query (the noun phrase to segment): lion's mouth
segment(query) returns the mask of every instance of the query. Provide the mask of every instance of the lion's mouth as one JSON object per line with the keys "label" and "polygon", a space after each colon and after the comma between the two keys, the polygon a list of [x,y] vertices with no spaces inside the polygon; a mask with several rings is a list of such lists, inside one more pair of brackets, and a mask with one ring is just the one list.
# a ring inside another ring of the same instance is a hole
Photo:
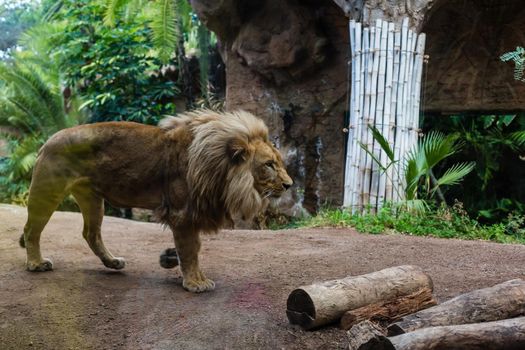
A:
{"label": "lion's mouth", "polygon": [[284,192],[285,191],[280,191],[269,189],[262,192],[264,193],[262,195],[263,199],[277,199],[281,197]]}

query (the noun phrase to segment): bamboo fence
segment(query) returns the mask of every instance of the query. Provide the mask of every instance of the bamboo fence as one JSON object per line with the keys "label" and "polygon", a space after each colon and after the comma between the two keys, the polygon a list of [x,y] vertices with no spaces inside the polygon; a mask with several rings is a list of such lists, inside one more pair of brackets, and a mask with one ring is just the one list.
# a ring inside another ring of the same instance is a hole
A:
{"label": "bamboo fence", "polygon": [[[404,18],[400,28],[396,29],[394,24],[379,20],[369,27],[364,27],[358,22],[351,20],[349,25],[351,52],[351,91],[349,105],[350,117],[348,129],[349,135],[345,173],[344,206],[351,208],[354,212],[369,208],[377,211],[387,200],[396,202],[404,200],[405,187],[403,159],[408,151],[417,143],[418,137],[421,81],[425,43],[425,33],[418,34],[409,28],[408,19]],[[375,126],[383,135],[394,152],[394,160],[400,160],[384,172],[362,147],[366,147],[384,166],[391,161],[378,143],[374,139],[368,126]]]}

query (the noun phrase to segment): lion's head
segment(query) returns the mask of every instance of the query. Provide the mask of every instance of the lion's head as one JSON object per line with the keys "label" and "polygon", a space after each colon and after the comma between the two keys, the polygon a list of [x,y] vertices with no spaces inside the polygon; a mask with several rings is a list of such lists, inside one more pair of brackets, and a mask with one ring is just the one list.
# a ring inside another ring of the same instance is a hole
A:
{"label": "lion's head", "polygon": [[207,110],[199,110],[163,120],[160,126],[166,129],[188,128],[194,137],[188,150],[188,164],[187,181],[192,201],[194,221],[211,220],[205,226],[214,229],[221,225],[225,217],[241,217],[248,220],[259,213],[268,199],[280,197],[293,183],[286,171],[283,160],[279,152],[269,140],[267,128],[263,121],[248,112],[242,111],[227,113],[220,113]]}

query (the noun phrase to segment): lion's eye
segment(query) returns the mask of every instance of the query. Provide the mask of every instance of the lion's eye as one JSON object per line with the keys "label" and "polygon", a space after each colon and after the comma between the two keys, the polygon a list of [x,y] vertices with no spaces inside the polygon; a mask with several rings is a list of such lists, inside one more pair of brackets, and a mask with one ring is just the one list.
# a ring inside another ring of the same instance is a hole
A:
{"label": "lion's eye", "polygon": [[274,163],[273,161],[269,161],[265,163],[266,166],[272,169],[274,169]]}

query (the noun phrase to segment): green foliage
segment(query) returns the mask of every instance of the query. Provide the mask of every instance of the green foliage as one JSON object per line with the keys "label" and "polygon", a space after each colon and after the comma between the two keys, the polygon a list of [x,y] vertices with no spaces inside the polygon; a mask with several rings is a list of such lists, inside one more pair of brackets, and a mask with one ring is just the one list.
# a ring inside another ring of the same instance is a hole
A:
{"label": "green foliage", "polygon": [[66,84],[74,89],[85,101],[79,108],[89,110],[91,122],[115,120],[125,120],[151,124],[156,124],[163,115],[175,112],[174,99],[179,91],[176,83],[161,73],[162,64],[157,55],[153,54],[154,45],[150,39],[151,32],[144,17],[136,16],[133,21],[119,21],[113,28],[102,24],[105,9],[100,3],[86,0],[76,1],[69,0],[55,16],[55,21],[64,21],[63,36],[52,51],[60,60]]}
{"label": "green foliage", "polygon": [[[525,244],[525,216],[509,216],[505,222],[492,225],[482,225],[468,216],[461,203],[457,202],[451,207],[442,206],[430,209],[424,213],[416,213],[410,210],[404,210],[398,206],[390,204],[384,205],[378,213],[353,214],[345,209],[324,209],[316,216],[294,221],[283,227],[287,228],[322,227],[353,227],[359,232],[375,234],[394,233],[422,236],[431,236],[443,238],[455,238],[473,240],[488,240],[503,243],[518,243]],[[282,227],[272,226],[274,230]]]}
{"label": "green foliage", "polygon": [[57,81],[49,80],[48,75],[44,74],[31,63],[19,59],[16,55],[13,63],[4,63],[0,65],[0,132],[8,141],[8,147],[9,157],[1,160],[0,165],[0,201],[6,201],[21,204],[25,204],[30,181],[31,170],[35,162],[38,150],[45,141],[54,133],[59,130],[76,124],[77,120],[74,114],[68,115],[65,110],[63,97]]}
{"label": "green foliage", "polygon": [[518,46],[515,51],[508,52],[500,56],[501,61],[505,62],[509,61],[513,62],[515,66],[514,73],[514,79],[520,81],[525,82],[525,48]]}
{"label": "green foliage", "polygon": [[[474,169],[474,163],[469,162],[454,164],[445,170],[443,175],[439,178],[435,178],[433,170],[440,162],[454,154],[460,149],[461,145],[457,142],[457,135],[447,135],[437,132],[431,132],[420,141],[416,147],[409,151],[403,162],[406,183],[405,196],[407,201],[406,205],[418,210],[424,210],[426,206],[424,202],[419,200],[421,197],[424,201],[432,199],[435,193],[441,190],[442,187],[456,185],[468,174]],[[383,172],[397,162],[394,158],[394,153],[387,141],[377,128],[373,126],[369,126],[374,138],[388,156],[389,160],[388,164],[382,164],[376,155],[363,144],[360,145],[372,158],[378,165]]]}
{"label": "green foliage", "polygon": [[168,63],[171,57],[174,55],[179,35],[177,28],[176,7],[176,2],[172,0],[156,0],[153,14],[154,14],[150,24],[152,31],[152,40],[155,47],[158,51],[158,56],[163,63]]}
{"label": "green foliage", "polygon": [[470,215],[486,222],[495,222],[504,220],[512,211],[525,216],[524,204],[525,200],[525,184],[522,180],[525,175],[525,168],[520,156],[525,150],[525,114],[481,115],[474,113],[470,114],[447,116],[426,116],[424,123],[424,129],[435,129],[455,133],[462,146],[455,154],[446,159],[436,167],[440,172],[458,162],[474,161],[476,165],[474,171],[467,175],[461,187],[452,188],[444,194],[448,201],[457,199],[463,202]]}

